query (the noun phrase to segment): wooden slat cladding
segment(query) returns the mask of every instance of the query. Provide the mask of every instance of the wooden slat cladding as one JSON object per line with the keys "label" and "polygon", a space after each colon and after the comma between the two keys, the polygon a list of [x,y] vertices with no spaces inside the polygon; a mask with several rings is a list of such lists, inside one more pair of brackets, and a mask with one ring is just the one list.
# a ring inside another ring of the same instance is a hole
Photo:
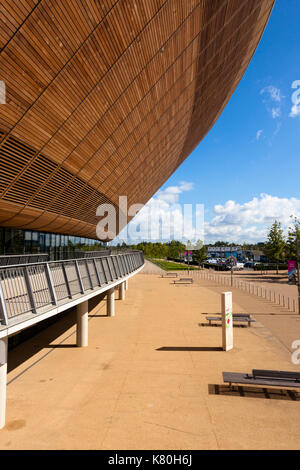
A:
{"label": "wooden slat cladding", "polygon": [[[90,197],[94,192],[93,188],[79,178],[74,178],[72,174],[62,167],[60,168],[53,162],[41,154],[39,162],[35,161],[22,175],[17,181],[15,185],[6,193],[5,200],[14,203],[18,204],[22,207],[26,202],[29,195],[35,193],[42,184],[45,178],[55,172],[55,179],[51,180],[51,186],[45,186],[44,190],[34,204],[34,208],[42,210],[46,208],[55,193],[59,193],[63,189],[62,198],[56,199],[56,202],[51,204],[51,209],[54,214],[58,212],[67,217],[72,217],[76,215],[77,203],[74,207],[67,210],[68,205],[67,202],[71,199],[76,199],[78,194],[84,189],[85,198],[89,201],[89,215],[93,215],[92,219],[87,220],[87,216],[83,219],[95,224],[97,220],[95,215],[97,206],[101,203],[112,203],[105,195],[98,193],[95,195],[96,205],[91,203]],[[23,168],[28,160],[36,153],[35,150],[22,143],[15,138],[9,137],[0,150],[1,165],[0,170],[0,188],[6,174],[9,174],[12,168]],[[40,162],[44,171],[41,172]]]}
{"label": "wooden slat cladding", "polygon": [[9,0],[2,0],[0,4],[0,50],[2,50],[16,33],[37,6],[41,0],[21,0],[13,2]]}
{"label": "wooden slat cladding", "polygon": [[130,203],[145,203],[190,153],[213,125],[241,78],[253,54],[269,16],[274,0],[59,0],[19,0],[16,6],[12,0],[6,0],[3,4],[6,25],[0,35],[2,47],[0,59],[1,77],[7,84],[7,104],[0,106],[0,199],[0,224],[95,237],[96,209],[100,203],[110,201],[117,205],[119,195],[127,195]]}
{"label": "wooden slat cladding", "polygon": [[[204,61],[213,54],[214,49],[218,51],[215,60],[210,65],[211,74],[218,73],[217,68],[222,72],[226,68],[231,70],[228,86],[222,85],[223,95],[216,100],[217,106],[221,103],[223,103],[216,115],[214,109],[209,117],[213,123],[220,114],[226,104],[239,81],[235,82],[235,74],[239,75],[240,79],[250,60],[253,54],[267,21],[274,3],[273,0],[265,0],[263,1],[251,0],[241,5],[239,15],[235,14],[236,0],[232,0],[228,2],[224,21],[229,26],[223,29],[222,35],[213,43],[207,49],[207,38],[201,42],[199,46],[200,54],[202,49],[206,51],[206,57],[202,56]],[[204,121],[199,115],[202,111],[203,94],[207,93],[207,87],[203,88],[201,85],[203,79],[202,74],[203,63],[199,61],[198,66],[198,81],[197,92],[195,96],[194,114],[191,120],[191,124],[179,162],[180,164],[191,153],[201,139],[206,135],[207,131]],[[214,105],[213,96],[210,102]],[[241,25],[241,18],[245,19]],[[223,47],[226,42],[226,48]],[[222,62],[222,68],[219,66]]]}

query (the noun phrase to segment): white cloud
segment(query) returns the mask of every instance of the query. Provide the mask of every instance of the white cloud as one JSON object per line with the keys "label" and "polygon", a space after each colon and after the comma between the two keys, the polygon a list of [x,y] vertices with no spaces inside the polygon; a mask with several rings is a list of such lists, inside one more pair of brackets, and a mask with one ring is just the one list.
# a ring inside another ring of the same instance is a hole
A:
{"label": "white cloud", "polygon": [[296,117],[300,115],[300,105],[294,104],[291,109],[291,111],[289,115],[289,117],[293,117],[292,118]]}
{"label": "white cloud", "polygon": [[[164,190],[158,192],[154,200],[157,201],[166,202],[171,204],[171,203],[175,204],[179,199],[179,195],[183,192],[190,191],[194,188],[194,184],[190,182],[179,182],[181,183],[177,186],[172,186],[168,187]],[[153,197],[148,203],[148,204],[152,204],[153,202]]]}
{"label": "white cloud", "polygon": [[[256,242],[266,240],[269,229],[276,218],[281,224],[286,234],[291,222],[291,216],[300,216],[300,199],[294,198],[282,198],[263,193],[244,203],[239,203],[230,199],[223,204],[214,205],[214,216],[209,220],[202,220],[200,230],[196,231],[195,220],[195,215],[199,214],[204,218],[204,207],[191,206],[194,213],[184,212],[184,207],[179,201],[181,193],[190,191],[195,187],[192,183],[182,182],[178,185],[170,186],[156,194],[140,211],[128,225],[128,232],[125,229],[113,243],[121,242],[124,238],[129,243],[137,243],[143,240],[151,241],[176,239],[184,241],[202,239],[205,243],[214,242],[218,240],[230,241],[240,243],[245,241]],[[125,238],[128,233],[128,239]]]}
{"label": "white cloud", "polygon": [[293,118],[300,115],[300,80],[295,80],[292,84],[291,88],[296,90],[292,93],[291,101],[292,100],[293,105],[290,112],[289,117],[291,117]]}
{"label": "white cloud", "polygon": [[277,135],[282,125],[282,124],[281,122],[277,122],[276,128],[273,134],[273,136]]}
{"label": "white cloud", "polygon": [[261,95],[266,95],[266,96],[263,100],[267,110],[274,120],[281,116],[281,104],[284,97],[281,93],[280,89],[272,85],[271,85],[262,89],[260,92]]}
{"label": "white cloud", "polygon": [[281,113],[281,111],[279,107],[275,107],[277,108],[272,108],[271,112],[273,120],[274,119],[275,119],[279,117],[280,117]]}
{"label": "white cloud", "polygon": [[214,207],[215,217],[209,222],[205,222],[205,241],[215,241],[219,239],[242,242],[247,240],[258,241],[262,241],[266,238],[270,225],[276,220],[280,221],[284,230],[287,231],[291,221],[290,216],[300,216],[300,200],[295,198],[281,198],[262,193],[259,197],[255,197],[251,200],[243,204],[230,200],[223,205],[217,205]]}
{"label": "white cloud", "polygon": [[263,130],[258,130],[256,134],[256,140],[258,141],[260,137],[263,132]]}
{"label": "white cloud", "polygon": [[281,102],[282,97],[280,89],[275,87],[271,85],[264,88],[260,91],[260,94],[263,94],[268,93],[271,100],[277,102]]}
{"label": "white cloud", "polygon": [[201,227],[196,227],[195,221],[196,217],[200,219],[204,212],[201,208],[195,206],[179,204],[179,198],[181,193],[190,191],[194,189],[194,183],[182,181],[177,186],[170,186],[163,190],[158,191],[129,223],[128,225],[119,235],[114,241],[115,244],[124,239],[130,243],[137,243],[143,240],[151,241],[176,239],[179,240],[190,240],[203,239],[204,235],[203,230],[204,225],[202,221]]}

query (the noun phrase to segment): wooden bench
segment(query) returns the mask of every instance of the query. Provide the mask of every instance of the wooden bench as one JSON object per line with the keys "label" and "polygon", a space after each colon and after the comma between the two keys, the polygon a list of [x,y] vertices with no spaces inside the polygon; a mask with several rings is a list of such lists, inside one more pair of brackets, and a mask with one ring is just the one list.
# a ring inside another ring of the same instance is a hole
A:
{"label": "wooden bench", "polygon": [[162,274],[161,277],[163,278],[178,277],[178,274],[176,273],[164,273],[166,274]]}
{"label": "wooden bench", "polygon": [[233,383],[244,385],[244,384],[251,385],[277,386],[282,387],[291,387],[300,388],[300,372],[281,371],[267,370],[261,370],[253,369],[251,374],[228,372],[223,372],[223,382],[229,383],[231,390]]}
{"label": "wooden bench", "polygon": [[[233,314],[232,318],[234,323],[237,322],[247,322],[249,327],[251,326],[251,323],[257,321],[253,319],[252,319],[250,315],[251,314]],[[209,322],[210,327],[212,325],[212,321],[222,321],[222,317],[218,317],[208,316],[206,318]]]}
{"label": "wooden bench", "polygon": [[173,284],[178,283],[183,284],[188,283],[192,283],[195,281],[191,278],[180,278],[177,280],[172,281],[175,283]]}

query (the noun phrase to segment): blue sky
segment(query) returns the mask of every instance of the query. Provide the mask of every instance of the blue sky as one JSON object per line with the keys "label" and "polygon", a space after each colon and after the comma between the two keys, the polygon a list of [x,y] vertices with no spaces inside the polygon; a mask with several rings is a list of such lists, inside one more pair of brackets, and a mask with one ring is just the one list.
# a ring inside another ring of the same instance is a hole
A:
{"label": "blue sky", "polygon": [[294,105],[292,117],[292,95],[296,90],[291,87],[296,80],[300,89],[300,0],[277,0],[262,39],[242,79],[222,114],[214,126],[195,150],[163,186],[153,199],[159,199],[169,193],[177,194],[173,202],[189,204],[203,203],[205,208],[205,242],[212,242],[220,239],[229,241],[244,242],[264,241],[269,226],[275,218],[282,222],[283,227],[288,227],[290,214],[300,215],[300,95],[298,104]]}

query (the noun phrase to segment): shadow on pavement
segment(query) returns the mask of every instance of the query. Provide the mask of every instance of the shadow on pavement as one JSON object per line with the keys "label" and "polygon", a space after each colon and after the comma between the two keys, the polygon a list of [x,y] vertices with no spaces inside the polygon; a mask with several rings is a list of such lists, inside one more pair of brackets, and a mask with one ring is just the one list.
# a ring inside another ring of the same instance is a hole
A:
{"label": "shadow on pavement", "polygon": [[210,384],[208,386],[208,391],[210,395],[216,395],[231,396],[251,398],[273,399],[278,400],[283,400],[300,401],[300,393],[290,390],[278,388],[252,387],[241,386],[239,385],[232,386],[231,390],[229,386],[230,385]]}
{"label": "shadow on pavement", "polygon": [[[222,323],[211,323],[213,324],[205,323],[198,323],[198,326],[203,327],[217,327],[222,328]],[[249,327],[247,325],[237,324],[233,324],[233,327],[236,328],[245,328]]]}
{"label": "shadow on pavement", "polygon": [[200,351],[222,351],[224,350],[220,347],[179,347],[173,346],[175,347],[163,347],[155,349],[158,351]]}

